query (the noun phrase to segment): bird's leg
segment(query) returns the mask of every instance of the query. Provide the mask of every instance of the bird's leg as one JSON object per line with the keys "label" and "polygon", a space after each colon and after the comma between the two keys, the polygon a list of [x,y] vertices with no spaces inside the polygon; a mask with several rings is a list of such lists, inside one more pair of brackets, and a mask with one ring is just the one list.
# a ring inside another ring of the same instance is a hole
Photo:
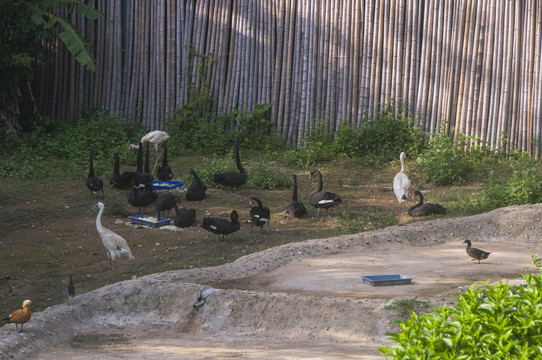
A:
{"label": "bird's leg", "polygon": [[113,267],[113,283],[116,283],[116,267],[115,263],[116,265],[115,261],[112,261]]}
{"label": "bird's leg", "polygon": [[111,258],[109,258],[109,262],[108,273],[107,285],[109,285],[110,281],[110,276],[112,264],[112,262]]}
{"label": "bird's leg", "polygon": [[157,157],[152,171],[151,173],[154,177],[154,173],[160,157],[160,154],[157,148]]}

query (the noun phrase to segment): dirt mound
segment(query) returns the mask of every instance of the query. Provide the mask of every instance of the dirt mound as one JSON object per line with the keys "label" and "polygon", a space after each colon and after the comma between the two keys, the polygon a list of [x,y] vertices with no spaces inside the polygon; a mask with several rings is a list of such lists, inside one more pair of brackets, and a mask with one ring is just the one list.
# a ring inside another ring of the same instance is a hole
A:
{"label": "dirt mound", "polygon": [[[110,285],[76,297],[70,303],[54,306],[34,315],[22,334],[17,334],[11,324],[0,329],[0,356],[4,359],[113,359],[118,358],[203,359],[236,358],[247,359],[286,358],[367,359],[382,358],[376,348],[387,343],[384,333],[395,329],[394,320],[403,317],[391,305],[398,298],[417,298],[436,306],[446,301],[450,302],[460,289],[477,280],[496,281],[519,278],[524,266],[530,263],[529,249],[536,248],[542,236],[542,204],[499,209],[488,213],[465,218],[434,220],[357,234],[285,245],[243,257],[232,263],[215,267],[165,272]],[[413,285],[375,288],[362,283],[361,276],[370,273],[407,273],[413,277]],[[472,239],[474,245],[494,253],[479,265],[470,261],[461,242],[466,238]]]}

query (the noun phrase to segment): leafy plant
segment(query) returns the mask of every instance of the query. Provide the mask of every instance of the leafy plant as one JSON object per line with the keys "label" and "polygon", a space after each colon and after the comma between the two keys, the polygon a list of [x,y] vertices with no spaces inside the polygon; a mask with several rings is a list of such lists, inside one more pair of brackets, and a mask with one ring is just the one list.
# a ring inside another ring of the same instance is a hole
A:
{"label": "leafy plant", "polygon": [[435,308],[432,313],[420,316],[411,311],[411,319],[399,322],[400,332],[387,334],[389,338],[398,344],[379,349],[387,358],[398,359],[532,359],[542,357],[542,348],[539,344],[542,339],[542,320],[540,320],[540,305],[542,301],[542,278],[538,275],[529,274],[525,276],[528,285],[513,287],[507,284],[487,285],[480,289],[472,286],[464,293],[457,297],[458,302],[455,308],[445,305],[440,308]]}
{"label": "leafy plant", "polygon": [[430,139],[428,148],[423,154],[416,159],[416,166],[427,181],[439,185],[454,185],[461,184],[465,182],[469,174],[473,169],[473,165],[471,160],[465,150],[464,139],[460,137],[460,139],[455,142],[441,130],[434,137]]}

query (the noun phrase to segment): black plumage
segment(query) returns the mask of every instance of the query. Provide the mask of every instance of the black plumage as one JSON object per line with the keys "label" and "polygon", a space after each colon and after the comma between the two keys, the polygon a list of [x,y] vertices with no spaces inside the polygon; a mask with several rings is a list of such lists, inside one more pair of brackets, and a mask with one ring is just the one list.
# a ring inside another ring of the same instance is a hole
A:
{"label": "black plumage", "polygon": [[252,206],[253,201],[258,204],[250,209],[250,220],[252,225],[251,230],[253,225],[260,227],[260,233],[262,230],[264,225],[268,224],[270,220],[270,210],[268,207],[264,207],[262,201],[256,197],[250,196],[250,203]]}
{"label": "black plumage", "polygon": [[408,214],[413,217],[426,216],[436,214],[445,214],[447,209],[442,206],[438,204],[424,203],[424,199],[422,193],[418,190],[416,190],[413,195],[413,200],[417,196],[419,196],[419,202],[415,205],[408,208]]}
{"label": "black plumage", "polygon": [[482,260],[487,259],[491,252],[488,252],[477,248],[473,248],[470,240],[466,239],[463,243],[467,243],[466,252],[469,256],[473,258],[472,261],[477,260],[477,263],[480,264],[480,260]]}
{"label": "black plumage", "polygon": [[170,183],[170,182],[173,178],[173,174],[171,169],[168,164],[167,151],[167,141],[162,144],[163,148],[163,155],[162,164],[157,170],[157,176],[158,180],[162,182],[166,182]]}
{"label": "black plumage", "polygon": [[128,206],[132,206],[139,207],[139,211],[141,214],[142,209],[150,205],[156,201],[158,197],[157,193],[152,189],[147,189],[143,183],[138,186],[133,186],[128,198]]}
{"label": "black plumage", "polygon": [[175,226],[183,228],[186,227],[196,226],[196,210],[192,208],[191,209],[187,209],[176,205],[175,208],[176,216],[175,214],[174,222]]}
{"label": "black plumage", "polygon": [[137,172],[131,171],[120,173],[120,162],[119,157],[116,152],[113,156],[114,160],[114,168],[113,173],[110,179],[110,186],[117,189],[122,189],[129,188],[133,179],[137,174]]}
{"label": "black plumage", "polygon": [[154,204],[155,209],[157,212],[157,217],[160,218],[164,211],[168,211],[176,207],[176,205],[180,205],[180,200],[178,196],[170,194],[171,193],[163,193],[159,195]]}
{"label": "black plumage", "polygon": [[154,179],[149,169],[149,148],[147,143],[146,161],[145,172],[143,170],[143,161],[142,157],[143,147],[141,141],[136,149],[138,149],[136,165],[136,176],[132,180],[130,185],[138,188],[142,185],[149,191],[153,190],[153,186],[152,183]]}
{"label": "black plumage", "polygon": [[245,183],[248,177],[246,172],[242,166],[240,159],[239,150],[239,146],[236,141],[233,146],[235,149],[235,155],[236,165],[239,172],[227,172],[219,173],[214,175],[214,182],[230,188],[233,193],[233,188],[241,186]]}
{"label": "black plumage", "polygon": [[103,180],[95,176],[94,171],[93,163],[94,151],[90,149],[89,156],[90,161],[89,172],[86,181],[86,185],[89,190],[90,190],[92,196],[95,192],[101,192],[102,194],[102,200],[104,197],[103,184]]}
{"label": "black plumage", "polygon": [[199,201],[204,199],[206,195],[206,189],[207,189],[206,185],[202,182],[193,169],[191,169],[190,172],[193,176],[195,180],[188,188],[186,192],[186,199],[189,201]]}
{"label": "black plumage", "polygon": [[335,206],[341,204],[342,200],[337,194],[323,190],[323,185],[322,176],[319,170],[315,169],[310,171],[310,178],[316,175],[318,178],[318,185],[317,189],[313,191],[309,194],[309,198],[310,204],[317,208],[317,216],[321,208],[325,209],[327,214],[328,209]]}
{"label": "black plumage", "polygon": [[297,218],[301,218],[307,214],[307,210],[302,202],[298,200],[297,187],[297,178],[296,174],[292,174],[293,186],[292,198],[292,202],[286,207],[286,213]]}
{"label": "black plumage", "polygon": [[69,283],[67,289],[67,294],[69,299],[72,299],[75,295],[75,287],[72,279],[72,275],[70,275]]}
{"label": "black plumage", "polygon": [[230,217],[231,222],[226,219],[218,217],[207,217],[203,219],[201,227],[215,234],[221,235],[222,239],[226,235],[230,234],[239,230],[241,225],[238,219],[238,214],[236,210],[232,210]]}

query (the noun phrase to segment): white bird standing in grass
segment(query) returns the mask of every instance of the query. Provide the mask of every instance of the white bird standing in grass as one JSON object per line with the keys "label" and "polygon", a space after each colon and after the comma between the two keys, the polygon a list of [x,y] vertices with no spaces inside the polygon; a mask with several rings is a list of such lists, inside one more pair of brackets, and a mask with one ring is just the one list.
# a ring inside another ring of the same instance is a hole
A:
{"label": "white bird standing in grass", "polygon": [[[152,172],[153,176],[160,156],[159,148],[158,146],[162,143],[169,139],[169,135],[166,132],[158,130],[150,132],[145,135],[141,138],[141,142],[144,146],[148,142],[154,146],[157,156]],[[139,149],[139,145],[130,144],[128,150],[135,149]]]}
{"label": "white bird standing in grass", "polygon": [[408,190],[410,185],[410,181],[408,177],[404,172],[404,159],[407,155],[402,151],[400,155],[401,169],[395,176],[394,179],[393,189],[399,203],[399,225],[403,225],[402,222],[402,203],[407,200],[408,196]]}
{"label": "white bird standing in grass", "polygon": [[111,268],[113,272],[113,282],[116,282],[116,273],[115,260],[123,255],[127,256],[130,260],[134,259],[130,249],[125,239],[112,231],[102,226],[101,221],[101,217],[105,207],[102,202],[98,202],[93,208],[99,207],[99,212],[96,221],[96,227],[107,253],[109,260],[108,280],[107,285],[109,283]]}

